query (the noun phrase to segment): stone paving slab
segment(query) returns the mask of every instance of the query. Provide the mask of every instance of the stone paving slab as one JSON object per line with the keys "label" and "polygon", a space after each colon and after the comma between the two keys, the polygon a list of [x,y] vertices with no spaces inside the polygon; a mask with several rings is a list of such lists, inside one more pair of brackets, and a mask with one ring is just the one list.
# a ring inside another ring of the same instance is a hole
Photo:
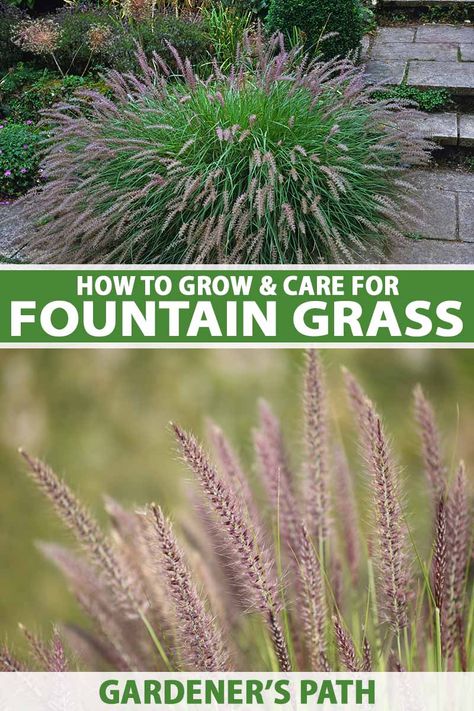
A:
{"label": "stone paving slab", "polygon": [[458,117],[456,113],[443,113],[441,114],[428,114],[421,119],[420,124],[420,129],[423,135],[432,140],[443,145],[457,146],[459,141],[458,134]]}
{"label": "stone paving slab", "polygon": [[378,29],[377,34],[377,39],[381,39],[382,41],[393,42],[414,42],[417,27],[383,27]]}
{"label": "stone paving slab", "polygon": [[22,247],[25,241],[25,236],[27,232],[27,224],[20,211],[14,203],[12,204],[0,204],[0,254],[5,257],[19,259]]}
{"label": "stone paving slab", "polygon": [[421,89],[448,89],[459,95],[474,95],[474,62],[440,62],[416,61],[409,63],[407,79],[407,84],[411,86],[415,86]]}
{"label": "stone paving slab", "polygon": [[422,43],[427,42],[467,44],[474,44],[474,28],[470,26],[461,26],[442,24],[429,24],[420,26],[416,29],[415,40],[416,43]]}
{"label": "stone paving slab", "polygon": [[474,242],[474,174],[443,170],[423,171],[419,170],[411,172],[410,179],[417,189],[417,196],[421,204],[420,210],[416,212],[416,216],[421,217],[426,225],[420,229],[420,237],[431,240],[469,242]]}
{"label": "stone paving slab", "polygon": [[474,194],[474,173],[467,173],[459,171],[445,170],[439,169],[437,170],[415,170],[410,175],[410,180],[414,183],[416,187],[424,189],[429,188],[460,193],[465,192]]}
{"label": "stone paving slab", "polygon": [[474,96],[474,26],[429,24],[406,27],[385,27],[379,29],[372,44],[367,70],[368,79],[372,81],[398,85],[405,81],[410,85],[423,89],[447,89],[457,96]]}
{"label": "stone paving slab", "polygon": [[459,239],[465,242],[469,242],[474,243],[474,196],[469,193],[459,193],[458,196],[459,224]]}
{"label": "stone paving slab", "polygon": [[372,60],[368,62],[366,69],[366,75],[373,84],[385,83],[391,85],[396,85],[402,83],[405,75],[406,67],[406,62],[402,61],[398,62],[394,61],[387,62],[383,61]]}
{"label": "stone paving slab", "polygon": [[467,265],[474,264],[474,243],[449,242],[428,239],[410,239],[412,238],[398,239],[392,238],[389,242],[387,253],[387,262],[398,264],[463,264]]}
{"label": "stone paving slab", "polygon": [[421,189],[416,194],[417,199],[421,202],[420,210],[413,211],[415,215],[423,220],[425,226],[419,230],[419,234],[428,239],[447,240],[456,240],[458,236],[457,213],[458,207],[456,193],[445,191],[445,192],[434,189],[429,190]]}
{"label": "stone paving slab", "polygon": [[425,137],[445,146],[461,146],[465,148],[474,147],[474,114],[464,114],[452,112],[425,114],[420,118],[419,125],[419,131]]}
{"label": "stone paving slab", "polygon": [[[458,62],[459,45],[455,43],[435,43],[393,42],[383,42],[376,40],[372,48],[371,57],[375,60],[393,60],[394,56],[399,60],[417,60],[444,61]],[[474,45],[464,45],[464,47],[474,48]]]}
{"label": "stone paving slab", "polygon": [[474,115],[461,114],[459,117],[459,145],[466,147],[474,147]]}
{"label": "stone paving slab", "polygon": [[470,61],[474,62],[474,44],[461,44],[460,49],[461,61],[465,62]]}

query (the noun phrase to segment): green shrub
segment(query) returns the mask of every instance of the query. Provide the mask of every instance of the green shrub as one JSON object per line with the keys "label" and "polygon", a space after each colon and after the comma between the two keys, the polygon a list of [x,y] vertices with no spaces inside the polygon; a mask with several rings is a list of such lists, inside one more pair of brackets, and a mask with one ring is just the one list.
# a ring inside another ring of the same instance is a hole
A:
{"label": "green shrub", "polygon": [[400,189],[397,179],[409,163],[419,166],[428,161],[428,143],[415,131],[412,112],[370,102],[370,88],[364,88],[361,71],[350,64],[315,62],[302,66],[302,51],[285,52],[274,38],[268,47],[260,37],[245,42],[247,50],[234,74],[226,78],[218,71],[203,83],[189,68],[179,66],[186,82],[177,82],[174,76],[167,82],[149,66],[142,79],[111,74],[108,81],[114,101],[98,96],[72,117],[67,109],[54,111],[44,165],[51,182],[24,202],[25,213],[38,227],[34,239],[38,259],[67,261],[196,262],[279,262],[350,261],[368,242],[381,245],[385,234],[399,234],[408,218],[406,206],[411,191]]}
{"label": "green shrub", "polygon": [[453,101],[449,91],[442,89],[421,89],[403,84],[402,85],[391,87],[386,90],[375,93],[376,98],[383,100],[387,99],[392,100],[398,99],[412,101],[416,103],[419,109],[425,112],[438,112],[451,108]]}
{"label": "green shrub", "polygon": [[36,183],[38,178],[39,164],[37,145],[39,138],[36,132],[26,125],[22,124],[7,124],[0,129],[0,194],[4,196],[13,197],[24,193]]}
{"label": "green shrub", "polygon": [[47,70],[39,68],[21,62],[9,68],[9,71],[3,77],[0,82],[0,92],[1,102],[3,103],[24,90],[25,86],[33,83],[44,76],[47,72]]}
{"label": "green shrub", "polygon": [[[363,24],[360,0],[271,0],[266,25],[269,32],[281,32],[287,37],[291,37],[295,27],[305,35],[307,49],[314,52],[320,52],[328,59],[338,56],[344,56],[358,49],[362,38],[363,30]],[[321,42],[322,37],[334,33],[338,34],[330,37]]]}
{"label": "green shrub", "polygon": [[369,0],[361,0],[359,7],[359,12],[361,20],[363,33],[371,33],[376,31],[378,26],[377,19],[376,11],[371,1]]}
{"label": "green shrub", "polygon": [[15,66],[10,68],[9,72],[3,77],[0,83],[0,110],[2,119],[8,118],[11,121],[20,123],[30,120],[36,121],[38,107],[33,105],[29,96],[30,95],[31,87],[37,84],[56,79],[56,75],[47,69],[43,69],[22,63],[19,63]]}

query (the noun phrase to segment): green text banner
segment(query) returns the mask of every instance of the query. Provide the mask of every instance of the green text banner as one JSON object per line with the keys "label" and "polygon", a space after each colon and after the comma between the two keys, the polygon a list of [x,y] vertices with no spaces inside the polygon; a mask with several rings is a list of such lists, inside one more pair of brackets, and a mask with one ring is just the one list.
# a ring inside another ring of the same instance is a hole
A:
{"label": "green text banner", "polygon": [[5,347],[33,346],[52,347],[110,347],[114,346],[169,347],[275,346],[294,347],[311,345],[327,347],[358,346],[472,347],[474,340],[474,308],[473,267],[458,268],[438,266],[430,267],[221,267],[65,267],[5,266],[0,269],[0,346]]}

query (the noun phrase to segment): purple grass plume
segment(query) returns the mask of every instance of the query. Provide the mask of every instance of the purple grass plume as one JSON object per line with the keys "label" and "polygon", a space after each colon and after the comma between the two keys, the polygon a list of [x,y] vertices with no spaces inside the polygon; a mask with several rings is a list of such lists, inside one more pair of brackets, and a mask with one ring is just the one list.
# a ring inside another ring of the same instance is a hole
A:
{"label": "purple grass plume", "polygon": [[444,494],[445,484],[445,468],[442,459],[440,437],[434,411],[432,406],[425,396],[421,387],[418,385],[414,392],[414,399],[415,415],[419,430],[422,447],[422,454],[425,473],[432,491],[432,495],[435,502],[438,502],[440,497]]}
{"label": "purple grass plume", "polygon": [[12,655],[8,647],[5,644],[0,650],[0,671],[5,672],[21,672],[26,671],[26,667],[18,660]]}
{"label": "purple grass plume", "polygon": [[50,501],[63,522],[74,534],[81,545],[97,568],[107,581],[116,600],[127,614],[134,616],[140,613],[141,608],[146,606],[146,601],[140,601],[136,595],[136,589],[114,552],[112,547],[94,520],[65,483],[60,480],[49,467],[39,460],[30,457],[24,450],[19,451],[28,465],[30,477],[34,480],[38,487]]}
{"label": "purple grass plume", "polygon": [[223,531],[234,548],[235,564],[241,566],[246,571],[248,582],[249,603],[255,605],[266,619],[276,656],[281,671],[291,671],[291,665],[285,639],[279,621],[279,615],[281,606],[277,585],[267,552],[263,550],[253,531],[248,526],[245,519],[245,514],[239,501],[229,483],[224,483],[195,439],[174,424],[174,431],[182,450],[185,461],[202,485],[203,490],[222,525]]}
{"label": "purple grass plume", "polygon": [[450,662],[457,645],[463,653],[464,623],[464,607],[466,603],[465,586],[469,560],[469,540],[472,533],[470,521],[465,465],[462,461],[458,468],[452,489],[448,496],[446,520],[447,532],[447,556],[444,599],[442,626],[442,638],[444,654]]}
{"label": "purple grass plume", "polygon": [[309,534],[306,525],[302,524],[300,533],[301,539],[299,559],[301,582],[299,608],[304,630],[310,667],[311,671],[328,671],[329,667],[327,659],[327,616],[328,612],[324,579],[321,561],[316,554]]}
{"label": "purple grass plume", "polygon": [[371,486],[375,504],[375,533],[377,544],[376,558],[379,571],[379,601],[385,618],[390,624],[397,635],[408,625],[408,610],[410,575],[410,568],[407,553],[408,548],[406,527],[403,518],[401,502],[401,488],[398,470],[394,462],[390,446],[381,420],[372,403],[367,402],[367,432],[370,436],[371,448],[366,454],[368,471],[371,479]]}
{"label": "purple grass plume", "polygon": [[446,509],[445,499],[442,495],[439,500],[436,515],[436,524],[432,563],[432,586],[435,605],[440,612],[443,611],[443,605],[446,589],[447,551],[447,532]]}
{"label": "purple grass plume", "polygon": [[352,672],[360,671],[360,664],[357,658],[355,647],[350,635],[343,626],[337,615],[333,616],[333,621],[336,645],[341,663],[346,670]]}
{"label": "purple grass plume", "polygon": [[215,621],[209,613],[194,583],[192,575],[185,562],[184,555],[174,536],[170,522],[165,517],[160,507],[152,503],[148,508],[148,519],[156,539],[161,559],[158,569],[165,572],[169,594],[175,606],[179,635],[179,645],[182,657],[185,661],[186,668],[197,669],[208,672],[228,671],[228,659],[223,647],[222,635],[216,627]]}
{"label": "purple grass plume", "polygon": [[359,518],[354,487],[353,475],[351,471],[344,450],[337,446],[334,457],[334,466],[335,480],[333,488],[339,519],[341,524],[345,553],[354,587],[358,583],[360,572],[360,561],[361,557],[360,542]]}
{"label": "purple grass plume", "polygon": [[327,539],[329,528],[329,501],[328,496],[329,446],[329,419],[326,396],[324,371],[319,354],[313,350],[307,352],[304,385],[305,445],[306,458],[305,467],[307,481],[307,488],[306,493],[308,505],[307,517],[309,522],[310,532],[317,541],[323,541]]}

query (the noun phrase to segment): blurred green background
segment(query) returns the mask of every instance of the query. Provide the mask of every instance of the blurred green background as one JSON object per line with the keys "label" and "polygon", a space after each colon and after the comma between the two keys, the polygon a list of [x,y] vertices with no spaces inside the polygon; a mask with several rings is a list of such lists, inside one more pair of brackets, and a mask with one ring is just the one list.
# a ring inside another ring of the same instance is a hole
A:
{"label": "blurred green background", "polygon": [[[295,463],[299,462],[301,447],[301,378],[304,354],[299,351],[256,350],[150,351],[142,350],[0,351],[0,636],[14,644],[19,640],[18,621],[33,629],[48,631],[52,622],[77,619],[77,608],[59,576],[35,549],[34,540],[69,540],[49,508],[28,479],[17,451],[18,445],[45,459],[73,486],[82,498],[102,519],[102,496],[105,492],[131,506],[155,499],[174,510],[183,505],[182,484],[188,475],[178,458],[168,422],[175,420],[204,438],[208,416],[225,428],[247,463],[251,463],[251,428],[256,424],[256,402],[259,395],[269,400],[282,419]],[[408,483],[407,505],[417,534],[430,524],[422,511],[428,509],[412,415],[411,392],[418,380],[436,405],[450,463],[461,455],[467,462],[471,486],[474,467],[474,365],[471,351],[375,350],[333,351],[322,354],[328,367],[333,415],[344,435],[345,444],[352,449],[355,437],[342,386],[340,367],[344,363],[358,375],[384,415]]]}

